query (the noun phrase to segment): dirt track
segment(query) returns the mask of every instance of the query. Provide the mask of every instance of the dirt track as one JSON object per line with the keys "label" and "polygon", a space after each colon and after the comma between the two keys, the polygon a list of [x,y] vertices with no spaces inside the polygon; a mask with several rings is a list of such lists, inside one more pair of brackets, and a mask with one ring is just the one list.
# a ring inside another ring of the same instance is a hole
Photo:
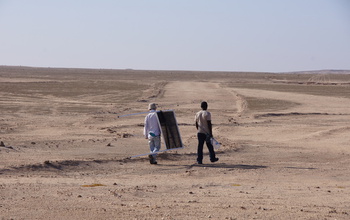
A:
{"label": "dirt track", "polygon": [[[230,86],[227,82],[238,80],[260,85],[266,77],[241,75],[237,80],[229,74],[222,74],[218,77],[209,74],[189,73],[164,74],[159,81],[149,81],[129,73],[114,77],[112,73],[101,74],[97,80],[93,74],[84,80],[71,74],[65,76],[48,74],[46,78],[38,73],[19,78],[16,74],[0,73],[1,86],[12,85],[1,93],[2,114],[0,139],[5,145],[0,148],[0,219],[350,219],[350,185],[349,156],[350,128],[349,124],[350,106],[349,98],[324,94],[309,94],[305,85],[305,93],[287,92]],[[127,158],[147,151],[147,143],[142,137],[143,115],[117,118],[117,115],[146,111],[148,102],[158,102],[160,110],[171,109],[175,110],[185,149],[161,154],[157,166],[149,165],[147,157]],[[208,101],[214,126],[214,135],[223,145],[217,152],[219,163],[211,164],[206,154],[203,165],[195,165],[197,140],[193,120],[201,100]],[[59,82],[58,88],[65,84],[65,91],[54,93],[54,88]],[[51,82],[46,90],[42,90],[42,81]],[[126,83],[134,89],[117,87]],[[135,80],[139,80],[139,86],[134,86]],[[323,87],[333,90],[338,87]]]}

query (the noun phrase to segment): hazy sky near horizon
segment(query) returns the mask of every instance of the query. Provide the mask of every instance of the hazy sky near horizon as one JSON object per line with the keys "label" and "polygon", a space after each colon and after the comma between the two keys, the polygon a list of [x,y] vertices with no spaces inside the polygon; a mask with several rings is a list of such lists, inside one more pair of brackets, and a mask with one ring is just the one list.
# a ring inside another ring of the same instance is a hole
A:
{"label": "hazy sky near horizon", "polygon": [[44,67],[64,67],[118,69],[181,70],[228,71],[281,72],[329,69],[350,69],[350,0],[175,0],[30,0],[0,0],[0,65],[14,65]]}

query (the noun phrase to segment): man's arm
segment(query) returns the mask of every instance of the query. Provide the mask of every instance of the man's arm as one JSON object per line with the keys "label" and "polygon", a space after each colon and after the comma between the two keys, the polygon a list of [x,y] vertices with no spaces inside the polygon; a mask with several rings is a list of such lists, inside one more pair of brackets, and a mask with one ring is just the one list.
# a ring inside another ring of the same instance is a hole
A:
{"label": "man's arm", "polygon": [[144,133],[145,139],[148,139],[148,123],[147,116],[145,117],[144,126]]}
{"label": "man's arm", "polygon": [[207,121],[207,122],[209,130],[209,134],[211,138],[213,136],[212,133],[212,125],[210,120]]}

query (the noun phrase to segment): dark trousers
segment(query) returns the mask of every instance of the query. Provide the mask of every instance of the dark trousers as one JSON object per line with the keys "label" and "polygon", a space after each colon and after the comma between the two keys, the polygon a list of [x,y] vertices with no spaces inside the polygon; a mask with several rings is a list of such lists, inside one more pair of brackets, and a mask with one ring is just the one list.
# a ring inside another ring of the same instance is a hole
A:
{"label": "dark trousers", "polygon": [[208,148],[210,155],[210,161],[215,160],[216,156],[215,155],[214,149],[211,143],[210,138],[210,137],[203,133],[199,133],[197,134],[198,140],[197,157],[197,162],[202,162],[203,158],[203,149],[204,143],[205,141]]}

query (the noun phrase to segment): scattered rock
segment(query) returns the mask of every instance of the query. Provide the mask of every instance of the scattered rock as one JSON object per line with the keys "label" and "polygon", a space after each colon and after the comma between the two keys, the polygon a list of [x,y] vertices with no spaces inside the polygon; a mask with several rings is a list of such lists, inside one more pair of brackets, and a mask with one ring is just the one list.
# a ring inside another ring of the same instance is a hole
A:
{"label": "scattered rock", "polygon": [[144,99],[139,99],[141,100],[137,100],[137,102],[148,102],[148,100]]}
{"label": "scattered rock", "polygon": [[11,146],[6,146],[3,141],[0,141],[0,147],[3,147],[9,149],[15,149]]}
{"label": "scattered rock", "polygon": [[197,201],[195,200],[192,200],[188,201],[188,203],[197,203]]}
{"label": "scattered rock", "polygon": [[122,135],[123,138],[128,138],[134,136],[131,134],[127,133],[123,133],[123,137]]}

